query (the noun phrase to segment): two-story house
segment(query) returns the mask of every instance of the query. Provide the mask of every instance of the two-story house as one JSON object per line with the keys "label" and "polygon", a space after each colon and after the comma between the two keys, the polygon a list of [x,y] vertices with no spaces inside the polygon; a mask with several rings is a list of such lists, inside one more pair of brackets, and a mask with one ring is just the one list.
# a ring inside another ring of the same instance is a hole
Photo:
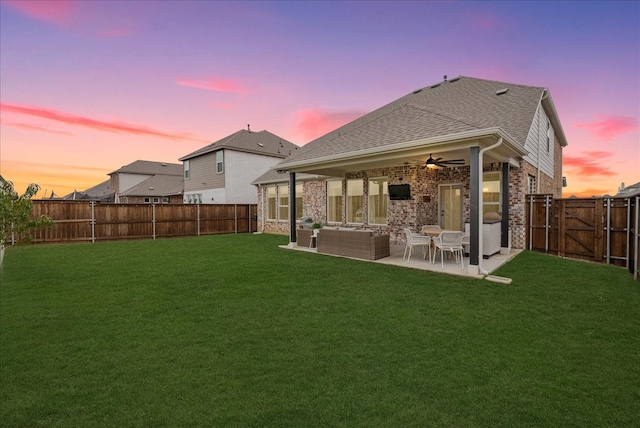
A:
{"label": "two-story house", "polygon": [[296,151],[298,146],[265,130],[256,132],[248,130],[241,130],[180,158],[183,164],[184,190],[183,203],[212,204],[257,204],[257,198],[255,187],[251,184],[253,180],[279,162]]}
{"label": "two-story house", "polygon": [[477,266],[479,230],[488,217],[501,223],[499,230],[501,247],[525,248],[525,194],[546,193],[562,197],[562,149],[568,144],[548,88],[522,85],[460,76],[416,90],[310,142],[254,181],[258,191],[258,212],[261,230],[279,233],[289,230],[291,241],[295,241],[295,223],[302,215],[329,224],[371,229],[380,233],[388,233],[394,242],[403,242],[403,228],[417,229],[423,225],[438,224],[443,228],[461,230],[469,227],[471,235],[471,267]]}

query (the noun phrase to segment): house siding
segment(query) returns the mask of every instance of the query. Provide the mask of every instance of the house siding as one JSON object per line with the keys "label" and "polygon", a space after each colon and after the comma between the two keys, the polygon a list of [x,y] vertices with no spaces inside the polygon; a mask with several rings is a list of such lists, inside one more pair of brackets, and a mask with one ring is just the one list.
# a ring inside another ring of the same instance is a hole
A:
{"label": "house siding", "polygon": [[[535,114],[528,134],[525,143],[525,149],[530,153],[522,158],[535,167],[539,167],[542,173],[553,178],[555,174],[556,154],[558,145],[554,144],[557,140],[553,127],[550,124],[549,118],[544,111],[541,104],[539,104]],[[549,135],[550,141],[549,151],[547,151],[547,135]]]}
{"label": "house siding", "polygon": [[127,190],[132,188],[137,185],[150,178],[154,175],[136,174],[121,173],[116,174],[118,175],[118,192],[121,193]]}
{"label": "house siding", "polygon": [[185,192],[200,192],[211,189],[224,189],[225,185],[225,173],[216,173],[216,152],[212,152],[190,159],[190,178],[184,180],[184,188]]}
{"label": "house siding", "polygon": [[280,161],[281,158],[232,150],[225,150],[224,161],[226,198],[226,203],[239,204],[257,204],[257,199],[255,186],[250,183]]}

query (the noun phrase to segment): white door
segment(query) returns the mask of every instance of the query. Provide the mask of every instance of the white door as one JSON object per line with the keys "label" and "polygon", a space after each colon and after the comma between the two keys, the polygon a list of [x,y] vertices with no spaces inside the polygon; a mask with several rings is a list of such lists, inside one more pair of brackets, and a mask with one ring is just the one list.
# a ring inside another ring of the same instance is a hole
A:
{"label": "white door", "polygon": [[463,188],[461,184],[447,184],[439,186],[439,224],[443,229],[454,230],[463,230],[462,216],[463,196]]}

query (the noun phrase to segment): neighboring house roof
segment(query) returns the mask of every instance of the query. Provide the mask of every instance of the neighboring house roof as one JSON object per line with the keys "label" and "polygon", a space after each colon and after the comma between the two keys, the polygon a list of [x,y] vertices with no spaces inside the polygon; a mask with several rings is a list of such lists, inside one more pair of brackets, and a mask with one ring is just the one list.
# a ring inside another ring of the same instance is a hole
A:
{"label": "neighboring house roof", "polygon": [[[66,200],[94,200],[106,202],[111,202],[113,199],[113,195],[109,191],[110,179],[103,182],[90,188],[80,192],[75,190],[69,194],[62,197],[61,199]],[[57,199],[57,195],[55,198],[52,193],[51,199]]]}
{"label": "neighboring house roof", "polygon": [[180,158],[179,160],[183,161],[222,149],[226,149],[265,155],[280,158],[285,158],[295,152],[298,148],[298,146],[284,139],[265,130],[257,132],[246,130],[241,130],[206,146]]}
{"label": "neighboring house roof", "polygon": [[525,153],[524,144],[533,122],[537,108],[541,102],[554,126],[558,138],[563,147],[567,144],[553,104],[546,88],[521,85],[462,76],[417,90],[308,143],[279,164],[273,169],[283,169],[299,167],[319,159],[336,160],[381,153],[394,148],[407,149],[411,143],[416,147],[495,134],[503,136],[513,149]]}
{"label": "neighboring house roof", "polygon": [[121,193],[120,196],[165,196],[178,195],[183,193],[183,182],[182,175],[178,176],[168,175],[156,175]]}
{"label": "neighboring house roof", "polygon": [[176,164],[141,160],[136,160],[136,161],[108,174],[109,175],[120,173],[137,174],[154,175],[158,174],[182,176],[184,167],[180,164]]}
{"label": "neighboring house roof", "polygon": [[625,187],[624,183],[622,183],[615,197],[631,197],[640,195],[640,182],[639,182],[632,185],[628,186]]}

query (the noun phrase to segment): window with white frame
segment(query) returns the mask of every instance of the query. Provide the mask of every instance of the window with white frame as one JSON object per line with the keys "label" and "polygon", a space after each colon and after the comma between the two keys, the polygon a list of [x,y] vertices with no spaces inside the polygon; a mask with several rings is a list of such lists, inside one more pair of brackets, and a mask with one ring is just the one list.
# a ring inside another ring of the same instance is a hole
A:
{"label": "window with white frame", "polygon": [[296,186],[296,219],[298,220],[302,217],[303,213],[303,187],[304,187],[302,183],[297,183]]}
{"label": "window with white frame", "polygon": [[162,199],[162,203],[169,203],[169,197],[163,197]]}
{"label": "window with white frame", "polygon": [[279,185],[277,189],[278,193],[278,208],[279,220],[284,220],[288,219],[289,197],[289,185]]}
{"label": "window with white frame", "polygon": [[388,178],[383,177],[381,178],[374,178],[369,180],[368,187],[368,224],[387,224],[388,191]]}
{"label": "window with white frame", "polygon": [[343,201],[342,198],[342,182],[335,180],[333,181],[327,181],[327,222],[342,222]]}
{"label": "window with white frame", "polygon": [[533,175],[528,175],[527,182],[527,192],[530,194],[534,194],[537,192],[536,183],[536,177]]}
{"label": "window with white frame", "polygon": [[550,152],[551,142],[551,131],[550,122],[547,122],[546,142],[546,150],[548,154]]}
{"label": "window with white frame", "polygon": [[184,178],[185,180],[189,180],[190,178],[190,162],[189,160],[185,160],[183,164],[184,172]]}
{"label": "window with white frame", "polygon": [[153,197],[153,203],[157,203],[155,204],[159,203],[160,199],[159,201],[159,197]]}
{"label": "window with white frame", "polygon": [[272,220],[276,219],[276,185],[267,186],[267,198],[266,196],[267,202],[267,219]]}
{"label": "window with white frame", "polygon": [[224,151],[220,150],[216,152],[216,171],[217,173],[221,173],[224,171],[223,164],[223,152]]}
{"label": "window with white frame", "polygon": [[500,201],[501,199],[500,172],[485,172],[483,175],[483,215],[489,212],[501,212]]}
{"label": "window with white frame", "polygon": [[145,202],[143,203],[150,203],[150,197],[144,197],[143,201]]}
{"label": "window with white frame", "polygon": [[364,183],[362,179],[349,179],[347,182],[347,197],[346,201],[347,215],[347,223],[363,223],[364,197]]}

